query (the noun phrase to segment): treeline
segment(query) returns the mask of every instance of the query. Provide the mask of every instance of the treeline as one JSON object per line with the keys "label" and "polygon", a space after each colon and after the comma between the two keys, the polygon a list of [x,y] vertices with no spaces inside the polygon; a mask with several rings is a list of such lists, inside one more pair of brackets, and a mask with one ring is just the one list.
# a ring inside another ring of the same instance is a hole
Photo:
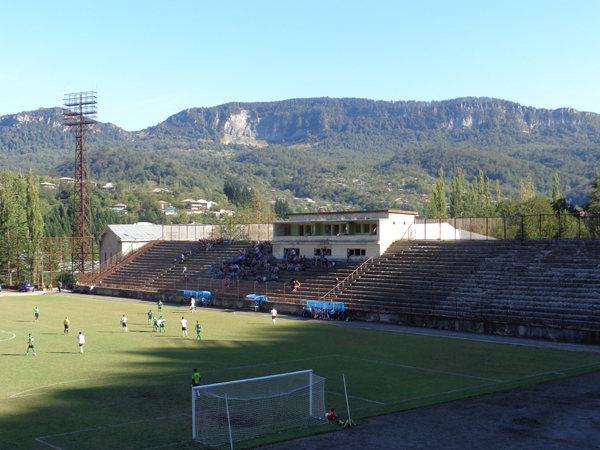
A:
{"label": "treeline", "polygon": [[[430,218],[465,217],[504,217],[524,215],[547,214],[573,214],[578,213],[578,209],[573,205],[569,204],[561,192],[560,178],[558,174],[554,174],[554,184],[551,200],[537,193],[536,180],[530,175],[521,180],[518,200],[503,199],[498,179],[492,192],[489,179],[482,170],[470,183],[466,178],[461,168],[457,169],[449,187],[445,183],[444,170],[440,168],[438,174],[438,181],[431,190],[425,215]],[[593,215],[600,214],[600,174],[597,169],[594,178],[590,183],[591,191],[589,195],[590,201],[581,208]]]}

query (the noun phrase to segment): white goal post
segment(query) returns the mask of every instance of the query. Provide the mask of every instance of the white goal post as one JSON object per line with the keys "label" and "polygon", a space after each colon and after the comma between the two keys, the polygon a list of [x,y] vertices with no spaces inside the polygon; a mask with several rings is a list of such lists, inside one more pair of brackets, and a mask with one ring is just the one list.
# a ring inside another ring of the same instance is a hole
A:
{"label": "white goal post", "polygon": [[233,442],[249,439],[261,435],[274,433],[326,423],[325,394],[325,378],[313,374],[312,369],[296,372],[214,384],[192,388],[193,439],[206,445],[214,446],[229,443],[233,449]]}

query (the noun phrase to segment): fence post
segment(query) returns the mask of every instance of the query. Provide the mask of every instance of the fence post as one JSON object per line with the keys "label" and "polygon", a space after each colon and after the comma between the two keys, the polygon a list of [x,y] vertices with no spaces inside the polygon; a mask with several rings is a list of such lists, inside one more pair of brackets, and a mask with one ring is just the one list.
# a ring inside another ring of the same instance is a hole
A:
{"label": "fence post", "polygon": [[522,239],[523,240],[525,239],[524,226],[524,217],[522,214],[521,218],[522,218],[521,222]]}
{"label": "fence post", "polygon": [[424,225],[424,239],[426,242],[427,238],[427,219],[425,216]]}
{"label": "fence post", "polygon": [[489,217],[486,217],[486,240],[489,240]]}
{"label": "fence post", "polygon": [[578,239],[581,239],[581,215],[578,215]]}
{"label": "fence post", "polygon": [[472,240],[472,234],[473,230],[472,221],[472,217],[470,217],[469,220],[470,223],[469,224],[470,239],[468,240]]}
{"label": "fence post", "polygon": [[542,214],[540,214],[539,217],[539,238],[542,239]]}
{"label": "fence post", "polygon": [[503,217],[504,234],[504,240],[508,239],[507,238],[506,231],[506,216]]}
{"label": "fence post", "polygon": [[454,232],[455,236],[455,240],[457,240],[457,219],[455,216],[454,224],[455,234]]}

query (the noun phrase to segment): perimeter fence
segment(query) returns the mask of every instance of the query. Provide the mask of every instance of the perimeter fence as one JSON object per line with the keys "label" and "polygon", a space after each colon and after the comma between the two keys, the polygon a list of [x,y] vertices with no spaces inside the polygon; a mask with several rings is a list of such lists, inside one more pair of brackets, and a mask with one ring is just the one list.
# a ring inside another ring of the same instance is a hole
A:
{"label": "perimeter fence", "polygon": [[526,215],[506,217],[487,217],[445,218],[439,219],[417,218],[406,234],[404,239],[415,240],[476,240],[511,239],[515,240],[560,239],[600,239],[600,215],[541,214],[539,215]]}

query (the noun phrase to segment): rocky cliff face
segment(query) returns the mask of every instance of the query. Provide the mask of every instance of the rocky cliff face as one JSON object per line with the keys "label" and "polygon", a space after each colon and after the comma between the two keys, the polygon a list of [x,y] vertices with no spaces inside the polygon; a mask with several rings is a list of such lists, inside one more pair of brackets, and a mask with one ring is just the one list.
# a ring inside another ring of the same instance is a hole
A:
{"label": "rocky cliff face", "polygon": [[176,127],[184,123],[213,136],[220,135],[227,142],[246,142],[256,140],[271,142],[296,141],[331,130],[346,131],[365,125],[396,129],[400,128],[418,131],[435,130],[449,133],[473,130],[483,131],[499,128],[530,134],[554,133],[556,128],[562,126],[591,126],[600,133],[600,114],[580,112],[570,108],[551,110],[523,106],[513,102],[484,98],[464,98],[439,102],[380,102],[358,99],[303,99],[269,103],[230,104],[212,108],[191,108],[166,120]]}

